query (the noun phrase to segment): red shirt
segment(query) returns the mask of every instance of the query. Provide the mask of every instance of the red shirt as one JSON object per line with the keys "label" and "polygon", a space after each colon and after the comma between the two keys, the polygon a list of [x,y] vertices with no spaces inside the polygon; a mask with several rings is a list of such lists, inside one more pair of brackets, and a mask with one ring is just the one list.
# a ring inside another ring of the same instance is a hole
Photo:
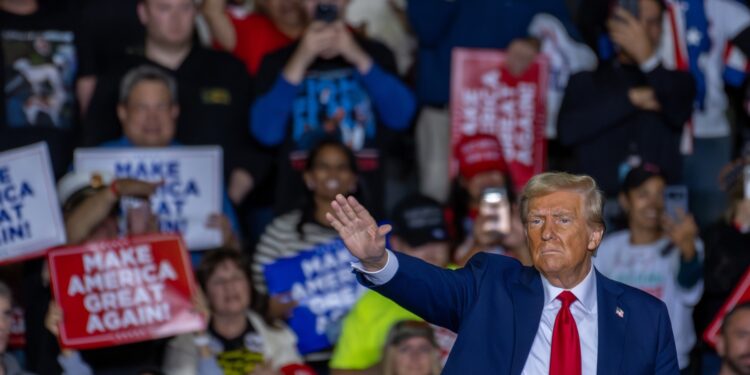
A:
{"label": "red shirt", "polygon": [[256,74],[265,55],[290,44],[293,40],[281,32],[268,17],[255,13],[243,18],[236,18],[229,12],[229,16],[234,26],[236,35],[236,45],[232,54],[244,62],[251,76]]}

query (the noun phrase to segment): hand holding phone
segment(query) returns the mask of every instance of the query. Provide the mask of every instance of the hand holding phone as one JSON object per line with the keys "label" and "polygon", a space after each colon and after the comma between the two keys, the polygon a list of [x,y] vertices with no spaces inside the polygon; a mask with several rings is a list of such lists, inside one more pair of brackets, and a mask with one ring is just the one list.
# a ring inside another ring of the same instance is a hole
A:
{"label": "hand holding phone", "polygon": [[485,190],[482,194],[479,211],[484,221],[482,230],[486,232],[495,232],[505,235],[509,234],[511,229],[510,216],[510,203],[508,199],[507,192],[504,188],[490,188]]}

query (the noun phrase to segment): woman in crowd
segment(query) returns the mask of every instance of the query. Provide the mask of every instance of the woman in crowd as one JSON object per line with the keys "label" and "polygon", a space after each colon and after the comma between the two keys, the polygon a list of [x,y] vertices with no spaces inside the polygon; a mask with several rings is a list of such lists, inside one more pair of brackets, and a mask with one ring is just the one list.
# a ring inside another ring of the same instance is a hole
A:
{"label": "woman in crowd", "polygon": [[[267,289],[264,273],[264,267],[280,258],[293,256],[302,251],[310,249],[317,245],[330,242],[339,236],[325,218],[331,202],[337,194],[353,194],[357,192],[357,175],[356,160],[350,149],[341,142],[334,140],[321,140],[310,152],[303,176],[307,194],[301,209],[296,210],[278,217],[267,227],[258,244],[252,266],[253,280],[259,291],[265,293]],[[281,303],[279,298],[271,298],[269,315],[277,317],[288,316],[295,303]],[[320,352],[306,355],[306,360],[310,363],[326,367],[331,355],[330,349]]]}
{"label": "woman in crowd", "polygon": [[212,35],[219,46],[244,62],[251,76],[256,74],[262,60],[265,55],[289,44],[300,37],[306,26],[307,20],[301,8],[299,0],[260,0],[255,2],[255,11],[249,14],[238,14],[227,10],[227,0],[204,0],[202,7],[202,11],[211,31]]}
{"label": "woman in crowd", "polygon": [[208,253],[198,266],[197,277],[208,303],[207,309],[201,301],[196,302],[197,309],[210,317],[208,326],[205,332],[179,336],[168,343],[164,364],[164,373],[180,375],[208,375],[230,373],[238,373],[260,375],[284,373],[293,368],[296,374],[308,374],[307,370],[298,365],[302,360],[296,349],[296,336],[283,323],[266,319],[252,308],[253,299],[257,294],[252,286],[248,264],[239,252],[229,249],[218,249]]}
{"label": "woman in crowd", "polygon": [[439,348],[436,342],[433,330],[429,324],[424,322],[406,320],[397,323],[392,327],[384,350],[382,374],[387,375],[436,375],[440,373],[441,369],[439,358]]}

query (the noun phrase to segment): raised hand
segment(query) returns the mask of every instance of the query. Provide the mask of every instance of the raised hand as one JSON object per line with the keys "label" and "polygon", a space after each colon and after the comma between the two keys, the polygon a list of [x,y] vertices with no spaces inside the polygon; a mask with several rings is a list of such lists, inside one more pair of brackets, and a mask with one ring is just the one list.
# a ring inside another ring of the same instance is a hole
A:
{"label": "raised hand", "polygon": [[387,255],[385,247],[385,237],[391,230],[391,225],[384,225],[379,227],[367,210],[353,197],[344,198],[340,193],[331,204],[334,213],[327,213],[326,217],[330,223],[338,232],[351,254],[360,260],[365,270],[370,271],[376,271],[382,269],[387,261]]}

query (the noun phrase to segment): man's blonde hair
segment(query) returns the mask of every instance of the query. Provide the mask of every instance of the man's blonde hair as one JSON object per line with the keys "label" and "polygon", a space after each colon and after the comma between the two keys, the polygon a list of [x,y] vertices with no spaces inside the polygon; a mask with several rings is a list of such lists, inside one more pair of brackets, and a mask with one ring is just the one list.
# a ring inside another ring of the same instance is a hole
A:
{"label": "man's blonde hair", "polygon": [[520,200],[522,220],[525,225],[527,218],[530,199],[541,197],[559,191],[573,191],[582,194],[584,198],[585,212],[588,223],[604,228],[603,212],[604,195],[599,189],[594,179],[587,175],[576,175],[563,172],[547,172],[535,176],[530,179],[524,188]]}

